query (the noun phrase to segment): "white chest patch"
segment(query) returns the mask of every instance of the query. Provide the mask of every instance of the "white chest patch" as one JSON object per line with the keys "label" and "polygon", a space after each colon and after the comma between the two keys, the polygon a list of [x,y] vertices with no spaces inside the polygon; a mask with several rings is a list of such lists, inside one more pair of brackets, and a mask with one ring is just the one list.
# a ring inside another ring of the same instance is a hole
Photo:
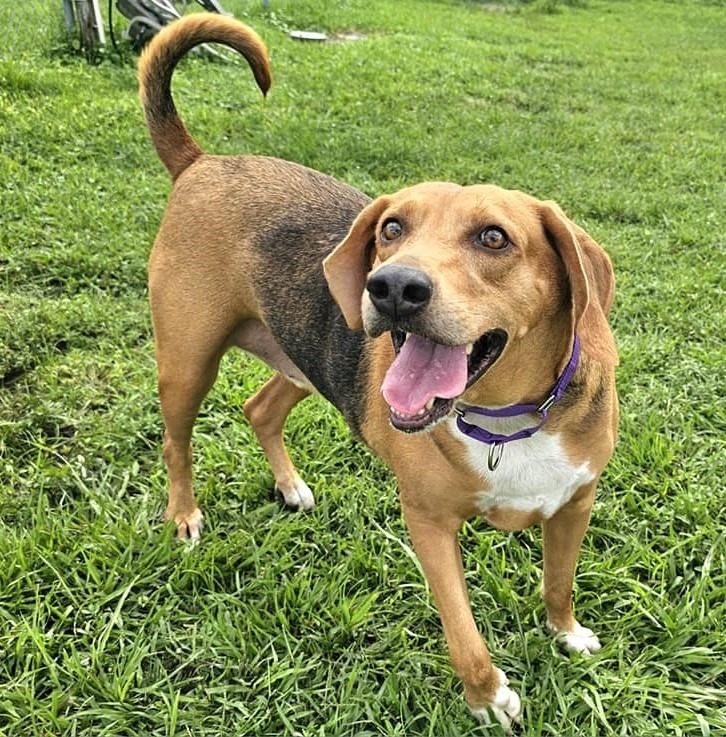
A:
{"label": "white chest patch", "polygon": [[[470,466],[486,483],[486,489],[477,493],[477,506],[483,515],[496,508],[510,508],[525,512],[537,512],[545,519],[550,517],[568,501],[579,487],[595,478],[587,463],[576,466],[568,458],[557,434],[549,434],[543,429],[529,437],[504,444],[500,463],[494,471],[489,470],[488,465],[490,446],[461,434],[456,427],[456,422],[454,418],[449,421],[452,433],[465,447],[467,460]],[[522,418],[483,418],[470,414],[466,418],[471,424],[478,424],[493,432],[509,435],[524,426],[531,426],[531,420],[522,422]]]}

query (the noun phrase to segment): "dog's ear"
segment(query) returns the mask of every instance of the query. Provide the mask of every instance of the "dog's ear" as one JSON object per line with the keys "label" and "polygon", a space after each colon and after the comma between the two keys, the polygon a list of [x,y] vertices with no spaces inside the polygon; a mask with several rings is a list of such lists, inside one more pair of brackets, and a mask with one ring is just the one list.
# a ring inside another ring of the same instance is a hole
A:
{"label": "dog's ear", "polygon": [[541,210],[541,215],[544,227],[550,240],[562,259],[568,276],[572,295],[574,328],[580,337],[583,350],[595,359],[612,366],[618,363],[617,347],[606,319],[614,298],[614,274],[610,259],[604,249],[591,238],[585,231],[570,220],[555,202],[543,202]]}
{"label": "dog's ear", "polygon": [[355,219],[346,237],[323,261],[323,268],[330,292],[340,308],[348,326],[353,330],[362,329],[361,302],[368,274],[372,266],[373,250],[375,242],[375,229],[381,214],[390,202],[388,197],[380,197],[367,206]]}

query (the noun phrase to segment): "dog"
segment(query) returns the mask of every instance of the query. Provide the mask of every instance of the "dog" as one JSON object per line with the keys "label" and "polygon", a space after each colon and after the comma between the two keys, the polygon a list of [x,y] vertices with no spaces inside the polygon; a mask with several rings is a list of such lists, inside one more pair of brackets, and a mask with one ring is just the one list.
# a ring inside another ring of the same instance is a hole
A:
{"label": "dog", "polygon": [[543,532],[544,564],[542,591],[548,627],[568,649],[590,654],[601,648],[597,636],[575,620],[571,601],[576,560],[589,521],[597,481],[615,448],[619,409],[614,378],[618,352],[606,319],[615,295],[613,270],[607,253],[554,203],[495,186],[426,182],[374,199],[320,172],[270,156],[208,156],[194,141],[176,111],[169,87],[177,62],[196,44],[216,42],[232,47],[245,58],[263,95],[272,82],[265,45],[253,30],[233,19],[210,14],[191,14],[163,29],[150,43],[139,61],[140,94],[151,139],[174,185],[149,261],[149,288],[164,431],[163,451],[170,481],[166,518],[175,522],[179,538],[198,539],[204,522],[192,492],[192,429],[200,405],[215,380],[223,353],[235,346],[261,358],[275,373],[243,408],[272,467],[276,488],[290,507],[308,511],[314,504],[313,494],[294,467],[283,443],[282,428],[293,405],[317,391],[339,409],[356,435],[391,468],[397,479],[406,526],[438,608],[449,653],[472,713],[486,720],[492,712],[507,731],[521,718],[521,702],[504,673],[493,664],[471,612],[456,535],[464,521],[477,515],[508,532],[539,524]]}

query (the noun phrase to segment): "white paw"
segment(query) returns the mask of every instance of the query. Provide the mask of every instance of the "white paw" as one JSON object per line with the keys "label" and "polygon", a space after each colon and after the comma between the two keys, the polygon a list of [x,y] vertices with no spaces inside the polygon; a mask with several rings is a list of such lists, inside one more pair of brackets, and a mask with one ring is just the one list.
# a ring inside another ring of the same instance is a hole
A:
{"label": "white paw", "polygon": [[281,494],[286,505],[292,508],[303,511],[308,511],[314,508],[314,497],[312,492],[305,482],[297,475],[290,484],[281,485],[275,484],[275,490]]}
{"label": "white paw", "polygon": [[470,707],[472,714],[486,724],[491,724],[490,712],[492,713],[507,733],[511,733],[513,722],[519,722],[521,717],[521,702],[517,693],[508,687],[509,680],[499,668],[495,669],[500,678],[500,684],[490,704],[486,707],[476,708]]}
{"label": "white paw", "polygon": [[196,544],[200,539],[204,524],[204,518],[202,513],[199,509],[195,509],[193,513],[176,521],[177,538],[189,543]]}
{"label": "white paw", "polygon": [[587,656],[598,652],[601,648],[601,644],[599,640],[592,630],[582,626],[576,621],[572,631],[565,631],[559,630],[548,622],[547,624],[548,628],[556,637],[557,641],[562,643],[565,648],[568,652],[577,652]]}

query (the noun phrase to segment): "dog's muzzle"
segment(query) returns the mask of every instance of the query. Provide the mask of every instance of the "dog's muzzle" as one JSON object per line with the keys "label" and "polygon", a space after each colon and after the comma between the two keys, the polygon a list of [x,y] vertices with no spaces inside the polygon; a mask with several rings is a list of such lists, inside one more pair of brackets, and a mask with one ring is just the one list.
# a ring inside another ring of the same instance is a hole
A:
{"label": "dog's muzzle", "polygon": [[401,320],[411,317],[423,309],[431,300],[433,293],[433,285],[427,274],[419,269],[403,264],[391,264],[382,266],[368,278],[366,287],[372,303],[379,313],[390,319],[392,325],[396,325]]}

